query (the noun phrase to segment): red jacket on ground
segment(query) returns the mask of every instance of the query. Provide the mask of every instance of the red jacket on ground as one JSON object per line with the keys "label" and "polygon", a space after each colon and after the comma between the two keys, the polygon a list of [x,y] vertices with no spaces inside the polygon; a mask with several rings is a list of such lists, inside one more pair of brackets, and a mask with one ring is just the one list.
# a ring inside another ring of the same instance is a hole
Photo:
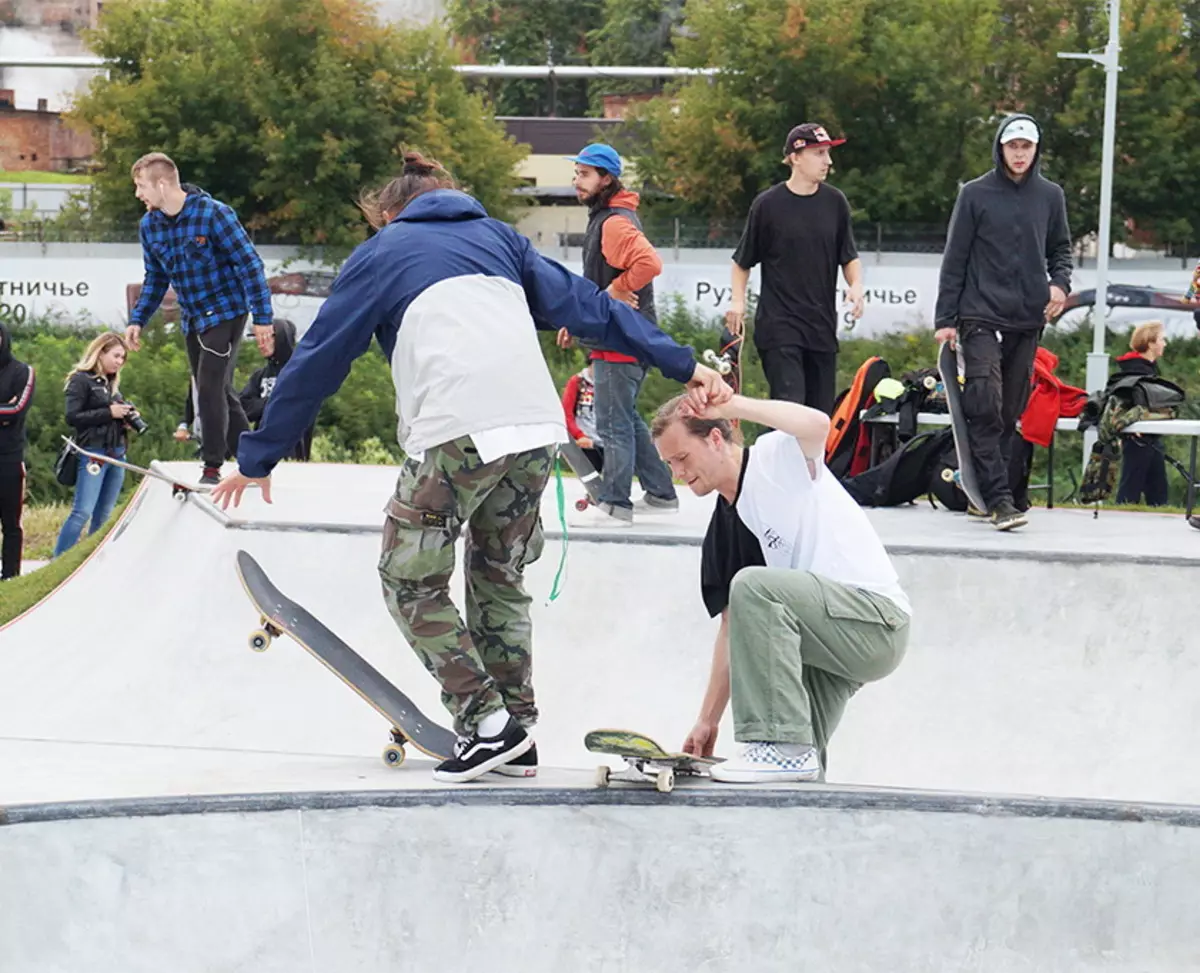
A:
{"label": "red jacket on ground", "polygon": [[1080,415],[1087,401],[1087,391],[1064,383],[1053,373],[1059,363],[1058,357],[1043,346],[1036,350],[1030,397],[1021,418],[1021,437],[1032,443],[1048,447],[1052,439],[1057,419],[1061,417],[1072,417]]}

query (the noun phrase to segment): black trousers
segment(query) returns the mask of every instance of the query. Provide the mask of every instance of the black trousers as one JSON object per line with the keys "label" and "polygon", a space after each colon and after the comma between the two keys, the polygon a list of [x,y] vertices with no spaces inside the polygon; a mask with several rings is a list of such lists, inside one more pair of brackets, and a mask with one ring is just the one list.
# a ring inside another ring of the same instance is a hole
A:
{"label": "black trousers", "polygon": [[828,415],[832,413],[836,396],[837,352],[819,352],[792,346],[759,350],[770,398],[799,403],[819,410]]}
{"label": "black trousers", "polygon": [[968,320],[960,323],[958,329],[958,355],[965,381],[962,398],[968,429],[968,440],[982,497],[991,512],[1001,501],[1014,502],[1009,473],[1017,424],[1030,396],[1033,365],[1041,330],[1018,330],[998,329],[993,325]]}
{"label": "black trousers", "polygon": [[1130,435],[1122,437],[1122,462],[1116,503],[1140,503],[1144,493],[1146,505],[1158,506],[1167,504],[1168,498],[1168,489],[1164,446],[1161,437],[1156,435]]}
{"label": "black trousers", "polygon": [[22,516],[25,491],[25,468],[23,463],[2,462],[0,466],[0,529],[3,538],[0,547],[0,581],[20,576],[23,546]]}
{"label": "black trousers", "polygon": [[229,457],[236,457],[239,436],[250,428],[244,410],[233,386],[234,372],[246,319],[245,315],[219,323],[201,332],[190,331],[185,338],[193,378],[196,384],[197,410],[201,427],[201,449],[204,466],[219,467]]}

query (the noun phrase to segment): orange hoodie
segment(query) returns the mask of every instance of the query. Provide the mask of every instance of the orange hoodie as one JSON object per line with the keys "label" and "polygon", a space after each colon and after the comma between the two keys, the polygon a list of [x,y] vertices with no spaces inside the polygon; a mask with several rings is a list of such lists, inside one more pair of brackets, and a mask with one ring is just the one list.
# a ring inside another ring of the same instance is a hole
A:
{"label": "orange hoodie", "polygon": [[[604,258],[609,265],[622,271],[612,282],[613,288],[634,293],[648,284],[662,272],[662,260],[644,234],[629,220],[617,215],[606,220],[602,228],[601,249]],[[639,194],[623,188],[610,201],[609,206],[636,210],[640,202]],[[610,351],[595,351],[591,356],[593,360],[624,363],[637,362],[636,358]]]}

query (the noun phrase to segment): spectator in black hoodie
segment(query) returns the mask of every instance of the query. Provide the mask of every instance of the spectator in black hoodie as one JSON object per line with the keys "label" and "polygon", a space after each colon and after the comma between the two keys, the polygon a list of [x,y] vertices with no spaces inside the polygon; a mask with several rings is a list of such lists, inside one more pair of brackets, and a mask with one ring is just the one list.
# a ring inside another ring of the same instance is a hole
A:
{"label": "spectator in black hoodie", "polygon": [[[1130,434],[1122,436],[1122,466],[1116,501],[1120,503],[1140,503],[1144,494],[1146,504],[1153,506],[1165,505],[1168,500],[1165,454],[1161,436],[1150,434]],[[1118,359],[1119,375],[1159,376],[1158,361],[1162,356],[1167,345],[1162,322],[1152,321],[1139,325],[1132,334],[1130,343],[1131,351]]]}
{"label": "spectator in black hoodie", "polygon": [[981,490],[993,526],[1004,531],[1025,525],[1026,515],[1014,505],[1008,472],[1016,423],[1028,400],[1035,352],[1046,320],[1060,312],[1070,290],[1071,244],[1063,189],[1039,174],[1041,132],[1031,116],[1018,114],[1003,120],[994,141],[994,170],[962,186],[953,211],[941,268],[935,318],[937,340],[957,342],[960,372],[964,375],[963,405],[968,424],[968,439]]}
{"label": "spectator in black hoodie", "polygon": [[[292,356],[297,341],[295,325],[290,320],[278,318],[274,322],[274,335],[266,350],[266,364],[252,374],[239,395],[242,406],[253,429],[258,429],[266,406],[280,372]],[[315,428],[315,423],[307,429],[303,437],[290,454],[290,458],[303,461],[309,461]]]}
{"label": "spectator in black hoodie", "polygon": [[24,455],[26,440],[26,417],[33,399],[35,376],[33,367],[14,358],[10,332],[0,323],[0,529],[4,538],[0,547],[0,580],[6,580],[20,575],[23,543],[22,516],[25,487]]}

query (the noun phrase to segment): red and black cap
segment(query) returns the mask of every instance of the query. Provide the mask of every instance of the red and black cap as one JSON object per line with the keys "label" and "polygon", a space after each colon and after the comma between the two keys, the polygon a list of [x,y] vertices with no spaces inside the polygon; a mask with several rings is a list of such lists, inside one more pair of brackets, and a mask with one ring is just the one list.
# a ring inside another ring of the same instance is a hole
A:
{"label": "red and black cap", "polygon": [[784,152],[785,156],[807,148],[827,146],[832,147],[845,144],[846,138],[832,139],[825,128],[817,123],[804,123],[794,127],[789,133],[785,143]]}

